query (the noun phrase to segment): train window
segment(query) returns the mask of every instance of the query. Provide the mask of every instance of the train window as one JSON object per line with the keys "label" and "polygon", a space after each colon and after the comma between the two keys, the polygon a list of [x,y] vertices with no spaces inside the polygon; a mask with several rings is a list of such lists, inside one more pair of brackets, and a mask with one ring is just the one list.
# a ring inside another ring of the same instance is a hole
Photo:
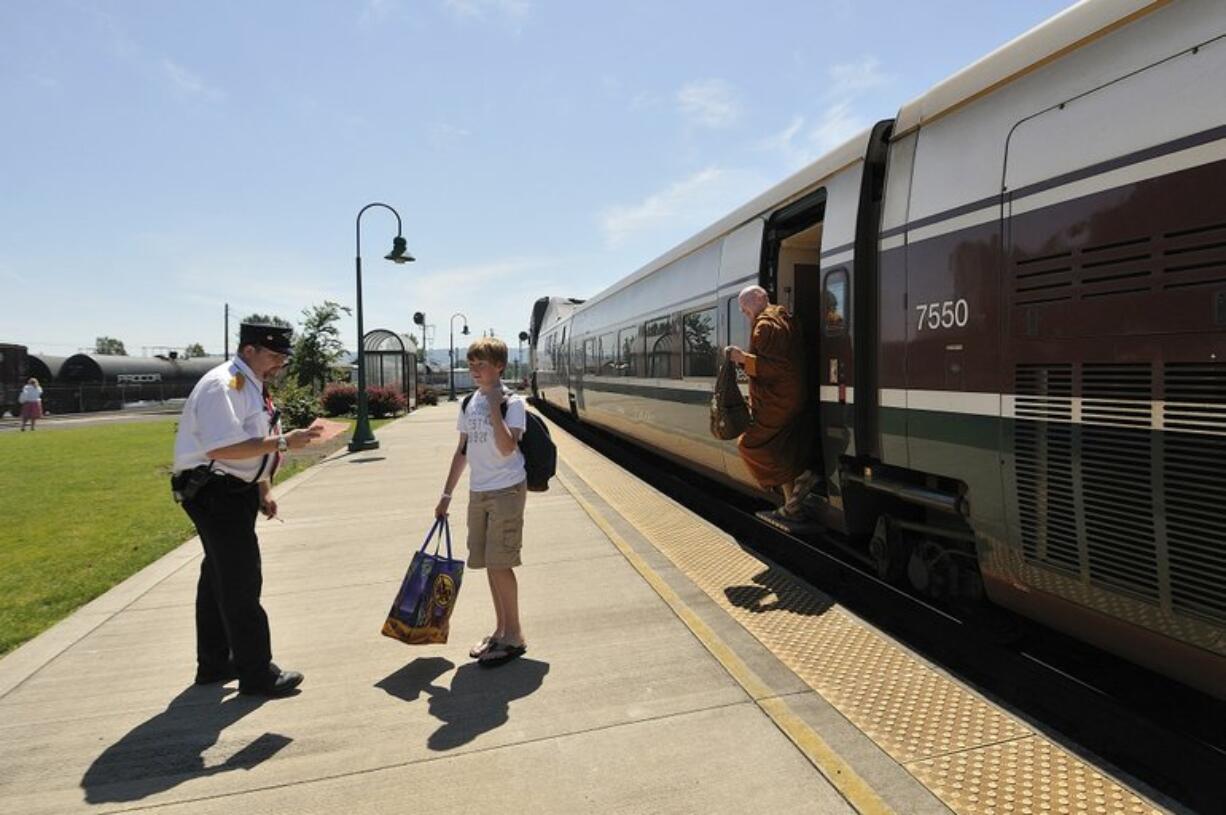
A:
{"label": "train window", "polygon": [[824,333],[828,336],[840,335],[846,332],[848,309],[847,310],[848,276],[845,269],[839,269],[826,275],[823,293],[823,317]]}
{"label": "train window", "polygon": [[682,323],[683,327],[684,352],[683,375],[687,377],[714,377],[716,368],[716,337],[715,333],[716,309],[710,308],[684,315]]}
{"label": "train window", "polygon": [[727,298],[726,305],[729,345],[734,345],[748,352],[750,338],[748,320],[740,310],[737,295]]}
{"label": "train window", "polygon": [[671,356],[672,346],[672,323],[669,317],[662,317],[648,322],[644,325],[646,376],[652,378],[672,378]]}
{"label": "train window", "polygon": [[618,376],[617,363],[617,347],[616,336],[613,332],[602,336],[600,341],[601,349],[601,354],[600,375],[605,376]]}
{"label": "train window", "polygon": [[620,330],[618,337],[618,366],[622,376],[643,376],[642,349],[638,339],[639,334],[637,325]]}
{"label": "train window", "polygon": [[597,374],[599,367],[599,355],[598,340],[595,338],[589,338],[583,342],[583,370],[585,374]]}

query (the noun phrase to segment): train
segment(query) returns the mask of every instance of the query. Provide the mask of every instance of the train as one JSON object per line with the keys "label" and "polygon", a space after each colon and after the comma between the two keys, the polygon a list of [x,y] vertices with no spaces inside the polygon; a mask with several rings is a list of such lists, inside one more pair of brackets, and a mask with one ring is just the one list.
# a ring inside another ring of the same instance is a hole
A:
{"label": "train", "polygon": [[219,355],[184,358],[173,355],[150,357],[135,357],[78,353],[67,357],[30,354],[27,347],[19,344],[0,343],[0,414],[19,411],[18,395],[29,377],[37,378],[44,391],[43,398],[44,408],[51,414],[115,410],[140,402],[160,402],[187,397],[198,380],[209,370],[224,361]]}
{"label": "train", "polygon": [[842,535],[883,578],[939,600],[1011,610],[1224,700],[1226,694],[1226,314],[1226,5],[1215,0],[1084,0],[978,60],[691,238],[590,298],[542,297],[531,310],[531,389],[535,399],[746,492],[761,495],[732,442],[716,441],[707,429],[720,349],[750,344],[736,296],[745,285],[761,285],[803,325],[808,359],[809,421],[816,423],[812,462],[824,480],[808,501],[823,528]]}

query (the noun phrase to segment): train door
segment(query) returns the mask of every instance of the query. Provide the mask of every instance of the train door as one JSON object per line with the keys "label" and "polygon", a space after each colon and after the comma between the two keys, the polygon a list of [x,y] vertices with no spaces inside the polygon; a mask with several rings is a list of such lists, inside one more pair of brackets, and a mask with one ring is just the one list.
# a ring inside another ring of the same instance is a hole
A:
{"label": "train door", "polygon": [[819,364],[824,354],[821,333],[821,258],[826,226],[825,221],[827,190],[822,187],[775,213],[767,223],[763,243],[762,286],[767,289],[772,301],[784,306],[798,321],[805,350],[805,421],[809,428],[808,464],[814,472],[823,473],[826,469],[822,462],[822,430]]}

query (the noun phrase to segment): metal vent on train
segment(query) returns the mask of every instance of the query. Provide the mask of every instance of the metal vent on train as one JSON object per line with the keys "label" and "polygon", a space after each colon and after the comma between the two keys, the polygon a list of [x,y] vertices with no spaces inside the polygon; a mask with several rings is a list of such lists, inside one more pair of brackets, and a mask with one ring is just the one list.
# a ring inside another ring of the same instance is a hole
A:
{"label": "metal vent on train", "polygon": [[1172,607],[1181,611],[1226,621],[1226,517],[1221,510],[1226,504],[1226,407],[1226,363],[1165,365],[1165,397],[1163,411],[1165,453],[1162,468]]}
{"label": "metal vent on train", "polygon": [[[1094,584],[1190,615],[1226,621],[1226,518],[1220,510],[1226,501],[1226,421],[1226,362],[1199,364],[1166,364],[1157,384],[1151,364],[1018,365],[1015,382],[1014,470],[1023,556],[1031,563],[1086,578]],[[1155,402],[1155,389],[1166,397]]]}
{"label": "metal vent on train", "polygon": [[1048,366],[1019,365],[1016,374],[1016,421],[1014,431],[1014,461],[1024,557],[1076,574],[1081,568],[1074,507],[1072,420],[1072,364]]}
{"label": "metal vent on train", "polygon": [[1164,233],[1163,238],[1164,247],[1160,264],[1164,290],[1213,285],[1218,286],[1226,282],[1226,223],[1218,223]]}
{"label": "metal vent on train", "polygon": [[1081,422],[1078,433],[1081,489],[1089,576],[1092,582],[1130,591],[1156,603],[1159,596],[1155,519],[1153,466],[1152,367],[1148,364],[1084,364],[1081,371]]}
{"label": "metal vent on train", "polygon": [[1214,223],[1191,228],[1149,235],[1134,235],[1121,240],[1049,254],[1015,259],[1013,265],[1014,305],[1031,306],[1075,300],[1089,301],[1107,297],[1150,293],[1156,279],[1163,291],[1226,284],[1226,223]]}

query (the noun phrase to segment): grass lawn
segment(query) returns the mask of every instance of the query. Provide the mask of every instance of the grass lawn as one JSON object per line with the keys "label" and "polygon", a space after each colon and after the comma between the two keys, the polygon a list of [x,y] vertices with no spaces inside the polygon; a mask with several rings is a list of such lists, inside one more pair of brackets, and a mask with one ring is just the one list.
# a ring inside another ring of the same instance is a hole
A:
{"label": "grass lawn", "polygon": [[[160,421],[45,430],[34,433],[0,432],[0,654],[7,653],[196,534],[191,522],[170,496],[169,477],[176,421]],[[319,454],[289,460],[277,479],[278,483],[322,458]],[[343,446],[351,434],[341,434],[333,450]],[[390,420],[375,420],[376,428]]]}

